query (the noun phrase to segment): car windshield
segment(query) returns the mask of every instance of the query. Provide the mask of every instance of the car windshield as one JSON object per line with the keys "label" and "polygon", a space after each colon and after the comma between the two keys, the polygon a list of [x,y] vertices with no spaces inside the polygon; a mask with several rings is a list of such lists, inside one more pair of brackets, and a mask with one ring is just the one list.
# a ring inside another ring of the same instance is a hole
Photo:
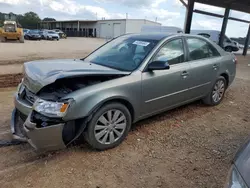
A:
{"label": "car windshield", "polygon": [[39,31],[37,30],[30,30],[29,32],[32,34],[39,34]]}
{"label": "car windshield", "polygon": [[148,54],[149,54],[159,41],[158,40],[144,39],[140,37],[132,36],[123,36],[118,38],[117,38],[109,42],[96,51],[91,54],[86,58],[83,60],[96,64],[116,69],[123,71],[132,71],[139,67]]}
{"label": "car windshield", "polygon": [[47,33],[51,34],[55,34],[55,32],[54,31],[50,31]]}

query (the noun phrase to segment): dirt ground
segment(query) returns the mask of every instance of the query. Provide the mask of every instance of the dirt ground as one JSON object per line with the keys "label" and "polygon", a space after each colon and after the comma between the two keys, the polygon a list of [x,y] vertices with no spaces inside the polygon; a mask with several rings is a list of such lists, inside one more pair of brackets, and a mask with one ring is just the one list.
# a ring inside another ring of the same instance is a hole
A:
{"label": "dirt ground", "polygon": [[[79,146],[73,146],[64,150],[56,152],[44,154],[38,154],[27,144],[0,148],[0,187],[8,188],[17,187],[21,188],[32,187],[57,187],[116,188],[120,187],[151,188],[155,187],[174,188],[178,188],[182,187],[189,188],[199,187],[204,188],[218,188],[223,187],[234,155],[239,147],[250,133],[249,131],[250,125],[250,68],[247,63],[250,63],[250,57],[244,58],[239,55],[239,63],[237,66],[237,77],[232,85],[226,93],[225,99],[219,106],[213,107],[207,107],[198,101],[189,105],[164,113],[142,121],[133,126],[133,128],[125,141],[118,147],[108,151],[100,152],[93,151],[84,143]],[[10,137],[9,128],[10,115],[13,107],[13,93],[15,88],[0,89],[0,139],[6,139]]]}
{"label": "dirt ground", "polygon": [[5,43],[0,43],[0,49],[5,49],[0,51],[0,58],[1,56],[0,64],[8,64],[20,62],[24,60],[34,59],[57,58],[74,58],[74,57],[78,58],[82,57],[104,43],[105,41],[104,39],[96,38],[72,37],[71,37],[57,41],[42,40],[40,41],[29,40],[25,40],[25,43],[20,43],[13,41]]}
{"label": "dirt ground", "polygon": [[5,43],[0,43],[0,74],[20,73],[22,70],[22,64],[28,61],[40,59],[71,58],[82,58],[98,47],[105,43],[105,39],[93,38],[74,37],[70,37],[66,39],[62,39],[58,41],[47,41],[49,40],[33,41],[25,40],[25,43],[20,43],[13,41]]}

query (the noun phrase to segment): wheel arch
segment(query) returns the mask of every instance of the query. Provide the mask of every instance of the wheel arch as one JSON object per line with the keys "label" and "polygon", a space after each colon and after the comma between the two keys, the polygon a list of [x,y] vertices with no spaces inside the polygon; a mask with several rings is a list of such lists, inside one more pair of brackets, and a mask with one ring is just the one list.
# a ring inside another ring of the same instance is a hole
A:
{"label": "wheel arch", "polygon": [[226,82],[228,88],[229,83],[229,77],[228,73],[225,72],[225,73],[220,74],[220,76],[224,77],[227,83]]}
{"label": "wheel arch", "polygon": [[132,122],[134,121],[135,117],[135,111],[133,106],[131,102],[125,98],[121,97],[111,97],[113,98],[109,98],[104,100],[100,102],[92,109],[90,114],[89,114],[90,116],[99,109],[103,106],[110,103],[115,103],[115,102],[123,104],[129,111],[130,113]]}

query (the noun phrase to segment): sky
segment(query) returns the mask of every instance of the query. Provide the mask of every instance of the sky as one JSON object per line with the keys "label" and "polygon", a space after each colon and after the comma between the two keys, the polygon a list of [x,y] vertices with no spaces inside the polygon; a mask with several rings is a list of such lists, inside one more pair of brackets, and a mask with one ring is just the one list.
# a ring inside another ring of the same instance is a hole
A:
{"label": "sky", "polygon": [[[41,17],[39,18],[50,17],[57,19],[55,20],[84,19],[101,19],[105,16],[105,19],[117,19],[126,18],[126,13],[129,19],[146,19],[158,22],[165,26],[176,26],[183,29],[186,9],[180,2],[179,0],[0,0],[0,12],[8,13],[11,12],[19,14],[22,14],[29,11],[34,11]],[[221,30],[222,19],[194,13],[192,24],[192,29],[206,29]],[[229,20],[226,35],[230,37],[245,37],[248,29],[248,24],[238,22]],[[223,15],[225,10],[221,8],[195,3],[195,9],[202,10]],[[229,16],[250,20],[250,15],[236,11],[231,11]]]}

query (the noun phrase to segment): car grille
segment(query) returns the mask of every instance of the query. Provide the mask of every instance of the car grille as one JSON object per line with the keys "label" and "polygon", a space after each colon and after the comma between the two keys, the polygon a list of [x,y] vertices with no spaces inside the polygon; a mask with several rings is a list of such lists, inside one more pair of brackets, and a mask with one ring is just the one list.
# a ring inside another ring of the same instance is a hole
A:
{"label": "car grille", "polygon": [[30,91],[26,88],[25,89],[25,94],[24,99],[30,103],[33,104],[37,98],[35,94]]}

